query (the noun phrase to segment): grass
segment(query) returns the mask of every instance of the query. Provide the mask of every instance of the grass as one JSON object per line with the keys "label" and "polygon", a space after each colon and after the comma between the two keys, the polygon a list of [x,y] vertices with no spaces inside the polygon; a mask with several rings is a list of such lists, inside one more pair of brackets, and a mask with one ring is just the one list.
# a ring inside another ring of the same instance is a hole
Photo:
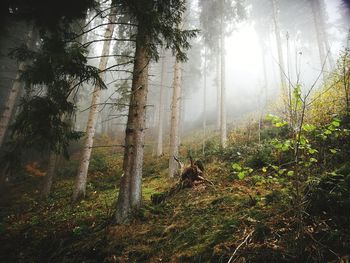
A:
{"label": "grass", "polygon": [[[112,225],[111,219],[118,192],[118,182],[121,174],[122,156],[104,151],[98,152],[88,178],[87,197],[78,204],[70,204],[76,166],[76,161],[71,160],[66,169],[62,169],[54,185],[53,193],[47,201],[40,200],[38,189],[42,178],[31,178],[7,192],[6,198],[1,198],[0,225],[1,240],[0,255],[0,262],[227,262],[233,252],[245,239],[249,233],[254,233],[241,247],[233,258],[247,262],[295,262],[296,245],[294,215],[286,194],[283,179],[264,183],[256,183],[250,176],[243,180],[237,180],[230,167],[231,163],[224,159],[236,150],[230,149],[225,156],[209,156],[206,163],[205,177],[214,182],[215,187],[207,185],[198,185],[190,189],[183,189],[156,206],[151,203],[151,195],[169,190],[176,182],[167,179],[167,157],[155,158],[146,153],[145,160],[143,186],[143,207],[134,216],[129,225]],[[195,153],[196,147],[193,143],[183,146],[183,155],[190,149]]]}

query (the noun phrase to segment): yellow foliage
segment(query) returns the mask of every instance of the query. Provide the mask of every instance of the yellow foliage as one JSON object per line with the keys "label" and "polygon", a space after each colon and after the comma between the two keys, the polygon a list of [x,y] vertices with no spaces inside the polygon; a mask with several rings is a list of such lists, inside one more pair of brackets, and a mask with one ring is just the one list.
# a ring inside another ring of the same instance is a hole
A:
{"label": "yellow foliage", "polygon": [[314,124],[326,124],[330,122],[335,115],[341,113],[346,107],[345,96],[344,92],[343,83],[335,81],[327,86],[315,92],[315,93],[311,99],[312,103],[307,115],[307,122]]}

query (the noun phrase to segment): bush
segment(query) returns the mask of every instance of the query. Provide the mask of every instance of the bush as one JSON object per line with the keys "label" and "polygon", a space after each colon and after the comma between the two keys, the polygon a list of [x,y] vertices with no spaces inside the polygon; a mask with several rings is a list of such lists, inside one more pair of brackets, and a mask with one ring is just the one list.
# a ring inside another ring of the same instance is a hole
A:
{"label": "bush", "polygon": [[[333,215],[344,216],[348,218],[350,217],[350,176],[348,167],[343,167],[335,172],[322,177],[309,196],[310,200],[310,211],[317,214],[327,213]],[[340,174],[340,172],[344,172],[344,174]]]}
{"label": "bush", "polygon": [[253,168],[254,169],[259,169],[270,164],[274,162],[274,159],[272,155],[272,146],[268,144],[265,144],[261,145],[257,144],[253,147],[252,148],[253,152],[249,155],[250,157],[246,160],[246,165]]}

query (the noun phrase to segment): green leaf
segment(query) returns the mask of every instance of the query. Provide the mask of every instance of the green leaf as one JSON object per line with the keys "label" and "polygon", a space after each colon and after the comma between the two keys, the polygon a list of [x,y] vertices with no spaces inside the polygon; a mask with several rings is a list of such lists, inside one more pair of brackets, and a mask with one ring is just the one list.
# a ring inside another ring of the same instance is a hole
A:
{"label": "green leaf", "polygon": [[278,172],[279,175],[281,175],[287,170],[285,169],[280,169]]}
{"label": "green leaf", "polygon": [[314,163],[318,162],[318,160],[314,158],[310,158],[310,162]]}
{"label": "green leaf", "polygon": [[324,132],[325,135],[329,135],[332,134],[332,131],[328,129]]}
{"label": "green leaf", "polygon": [[289,176],[293,176],[294,175],[294,171],[288,171],[287,175]]}
{"label": "green leaf", "polygon": [[309,148],[308,151],[311,155],[312,154],[319,152],[315,149]]}
{"label": "green leaf", "polygon": [[279,169],[279,167],[274,165],[271,165],[272,168],[276,171],[280,170]]}
{"label": "green leaf", "polygon": [[242,169],[243,168],[239,165],[241,164],[235,163],[234,164],[233,162],[232,167],[235,171],[241,171]]}
{"label": "green leaf", "polygon": [[340,125],[340,119],[337,119],[337,118],[333,120],[331,124],[332,125],[335,127],[339,127]]}
{"label": "green leaf", "polygon": [[280,122],[275,123],[275,127],[282,127],[287,125],[288,123],[284,121]]}
{"label": "green leaf", "polygon": [[243,180],[246,176],[246,172],[242,171],[243,172],[239,172],[237,175],[240,180]]}
{"label": "green leaf", "polygon": [[329,149],[332,154],[336,154],[337,153],[337,149]]}
{"label": "green leaf", "polygon": [[315,130],[316,128],[317,127],[311,124],[304,124],[302,127],[303,130],[307,132],[311,132]]}
{"label": "green leaf", "polygon": [[283,144],[281,150],[284,152],[288,151],[290,146],[291,145],[286,144]]}

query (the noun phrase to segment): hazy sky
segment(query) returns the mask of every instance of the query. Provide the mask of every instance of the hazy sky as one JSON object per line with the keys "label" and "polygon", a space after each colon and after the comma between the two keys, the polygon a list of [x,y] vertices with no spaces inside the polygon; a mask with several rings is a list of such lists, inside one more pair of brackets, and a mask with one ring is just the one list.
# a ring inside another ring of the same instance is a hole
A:
{"label": "hazy sky", "polygon": [[[226,71],[228,120],[232,119],[243,108],[247,108],[253,110],[257,108],[259,100],[262,94],[263,80],[262,57],[259,40],[254,28],[254,21],[248,18],[247,20],[239,24],[236,31],[230,36],[226,38]],[[299,70],[301,71],[300,80],[306,90],[311,85],[320,73],[321,68],[321,64],[319,59],[317,46],[314,47],[300,48],[303,39],[291,35],[289,40],[290,50],[289,62],[290,64],[290,79],[295,82],[296,76],[295,64],[296,58],[300,64]],[[332,55],[336,60],[339,51],[345,47],[347,32],[342,32],[335,28],[334,23],[341,17],[338,13],[340,6],[340,0],[326,0],[328,21],[326,21],[329,26],[328,32],[332,37],[329,38],[332,51]],[[269,47],[265,54],[267,62],[268,86],[268,97],[273,101],[278,94],[279,84],[278,60],[274,34],[271,34]],[[185,109],[191,109],[191,112],[187,112],[186,119],[201,118],[203,107],[202,99],[204,90],[200,89],[185,103],[189,104]],[[208,86],[207,99],[208,103],[207,107],[208,115],[216,109],[216,88],[212,80],[208,80]],[[287,50],[286,45],[286,31],[282,28],[281,36],[284,46],[283,54],[286,65]],[[215,64],[214,67],[208,71],[215,72]],[[198,105],[198,107],[192,107],[189,105]]]}

